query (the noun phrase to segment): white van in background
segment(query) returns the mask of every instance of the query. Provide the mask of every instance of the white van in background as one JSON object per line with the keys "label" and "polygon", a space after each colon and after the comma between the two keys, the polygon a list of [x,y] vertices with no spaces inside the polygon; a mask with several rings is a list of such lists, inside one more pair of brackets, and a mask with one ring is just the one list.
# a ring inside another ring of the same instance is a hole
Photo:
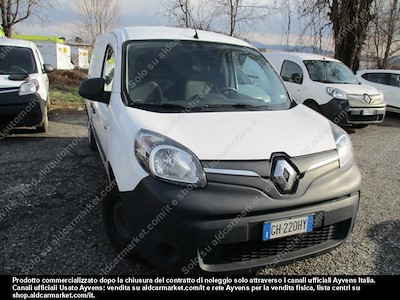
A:
{"label": "white van in background", "polygon": [[17,127],[35,127],[37,132],[44,132],[48,131],[48,118],[47,111],[50,105],[49,92],[49,84],[48,73],[54,71],[53,65],[45,64],[40,52],[37,47],[33,42],[21,40],[5,38],[0,38],[0,137],[6,135],[13,129]]}
{"label": "white van in background", "polygon": [[400,113],[400,95],[399,97],[400,89],[400,70],[386,70],[380,69],[378,70],[358,70],[356,76],[360,82],[370,85],[378,89],[383,92],[385,100],[387,104],[387,111],[398,113]]}
{"label": "white van in background", "polygon": [[269,52],[263,54],[273,65],[284,81],[290,93],[298,102],[303,103],[324,115],[331,120],[338,124],[351,124],[355,127],[361,128],[373,123],[379,123],[383,121],[386,110],[386,105],[384,101],[383,94],[373,87],[360,83],[350,69],[340,61],[332,58],[313,54],[290,52]]}

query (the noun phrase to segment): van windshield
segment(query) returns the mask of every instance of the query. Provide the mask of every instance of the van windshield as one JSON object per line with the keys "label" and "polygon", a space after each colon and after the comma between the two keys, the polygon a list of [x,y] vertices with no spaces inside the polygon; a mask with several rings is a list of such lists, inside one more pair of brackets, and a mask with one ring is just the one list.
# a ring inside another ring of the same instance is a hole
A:
{"label": "van windshield", "polygon": [[353,73],[347,66],[340,62],[333,61],[315,60],[305,60],[304,63],[309,73],[311,80],[324,83],[339,84],[358,84],[358,81]]}
{"label": "van windshield", "polygon": [[37,73],[37,68],[32,50],[29,48],[9,46],[0,46],[0,54],[2,58],[0,61],[0,74],[5,74],[9,75],[14,74],[28,74]]}
{"label": "van windshield", "polygon": [[214,43],[183,41],[139,41],[126,44],[125,75],[125,91],[129,104],[141,109],[161,111],[181,111],[185,108],[189,112],[202,111],[267,110],[280,110],[289,109],[292,103],[284,86],[279,77],[263,56],[253,49],[223,44]]}

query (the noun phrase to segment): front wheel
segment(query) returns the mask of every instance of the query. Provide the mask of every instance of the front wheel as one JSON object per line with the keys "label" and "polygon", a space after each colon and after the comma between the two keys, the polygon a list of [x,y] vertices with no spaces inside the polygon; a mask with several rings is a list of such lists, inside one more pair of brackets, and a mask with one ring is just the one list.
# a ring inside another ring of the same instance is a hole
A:
{"label": "front wheel", "polygon": [[45,109],[44,115],[44,119],[42,123],[38,126],[36,126],[36,132],[40,133],[44,133],[48,131],[49,122],[48,117],[47,106]]}
{"label": "front wheel", "polygon": [[315,111],[319,113],[321,112],[320,109],[320,107],[316,102],[312,101],[308,101],[304,103],[304,104]]}
{"label": "front wheel", "polygon": [[365,128],[369,126],[369,124],[353,124],[352,126],[357,129],[360,129]]}
{"label": "front wheel", "polygon": [[[132,240],[132,235],[130,232],[127,221],[127,216],[124,209],[118,188],[114,188],[114,190],[107,195],[104,199],[102,204],[103,218],[105,226],[106,231],[111,242],[118,252],[127,251],[128,247]],[[126,254],[127,258],[134,259],[141,259],[136,250],[134,248]]]}

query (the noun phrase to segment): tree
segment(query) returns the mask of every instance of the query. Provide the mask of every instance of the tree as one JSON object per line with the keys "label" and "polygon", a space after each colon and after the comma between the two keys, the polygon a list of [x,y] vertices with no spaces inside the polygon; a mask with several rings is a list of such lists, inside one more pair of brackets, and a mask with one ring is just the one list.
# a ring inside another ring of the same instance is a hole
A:
{"label": "tree", "polygon": [[201,29],[217,31],[221,31],[232,36],[237,35],[241,24],[251,26],[255,21],[264,19],[268,15],[271,8],[267,3],[269,1],[243,0],[207,0],[203,1],[187,0],[164,0],[165,14],[169,17],[173,24],[182,27],[192,27],[197,29]]}
{"label": "tree", "polygon": [[335,57],[343,62],[355,72],[359,69],[361,55],[367,36],[369,24],[372,18],[370,11],[373,0],[334,0],[329,2],[329,17],[332,23],[335,43]]}
{"label": "tree", "polygon": [[162,3],[165,9],[164,15],[167,15],[174,25],[185,28],[193,28],[205,30],[212,30],[212,23],[215,19],[216,15],[216,11],[213,7],[213,1],[209,0],[202,1],[202,3],[191,0],[164,0]]}
{"label": "tree", "polygon": [[80,21],[71,29],[76,35],[80,36],[94,44],[97,37],[102,34],[118,26],[121,22],[120,14],[121,10],[120,0],[77,0],[76,4],[76,8]]}
{"label": "tree", "polygon": [[224,31],[231,36],[234,36],[238,29],[242,24],[250,27],[256,22],[262,20],[267,17],[271,8],[270,6],[266,4],[261,1],[249,0],[222,0],[217,2],[216,0],[217,8],[221,15],[221,17],[228,20],[227,29]]}
{"label": "tree", "polygon": [[31,16],[35,16],[40,18],[39,14],[44,6],[49,6],[50,2],[47,0],[0,0],[0,4],[1,18],[2,23],[1,25],[4,33],[6,37],[11,37],[12,31],[13,26],[31,17]]}
{"label": "tree", "polygon": [[[297,7],[298,23],[294,25],[299,27],[300,33],[298,43],[301,45],[313,45],[313,52],[320,54],[324,54],[335,44],[331,38],[332,36],[332,31],[331,22],[328,17],[329,11],[328,7],[321,7],[318,9],[315,8],[315,1],[310,0],[302,1],[294,1],[294,6]],[[290,35],[290,24],[288,24],[287,34]]]}
{"label": "tree", "polygon": [[386,69],[389,67],[389,62],[393,57],[397,55],[400,50],[400,7],[399,0],[390,0],[390,2],[386,0],[374,0],[373,9],[372,13],[374,16],[369,29],[368,51],[366,51],[367,56],[373,58],[377,68]]}
{"label": "tree", "polygon": [[300,16],[307,20],[306,29],[314,28],[320,31],[319,35],[314,32],[314,35],[321,39],[328,34],[332,36],[334,41],[335,57],[343,62],[354,71],[358,71],[363,46],[366,41],[370,22],[372,20],[371,9],[373,0],[307,0],[303,1],[296,1],[296,5],[300,8]]}

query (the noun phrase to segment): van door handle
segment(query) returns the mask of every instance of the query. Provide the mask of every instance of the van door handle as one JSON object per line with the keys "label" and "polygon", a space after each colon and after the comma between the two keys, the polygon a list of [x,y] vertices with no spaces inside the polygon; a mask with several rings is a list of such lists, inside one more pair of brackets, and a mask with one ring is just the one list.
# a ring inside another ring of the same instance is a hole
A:
{"label": "van door handle", "polygon": [[91,103],[90,106],[92,110],[92,113],[95,114],[96,114],[96,111],[93,105],[93,103]]}

